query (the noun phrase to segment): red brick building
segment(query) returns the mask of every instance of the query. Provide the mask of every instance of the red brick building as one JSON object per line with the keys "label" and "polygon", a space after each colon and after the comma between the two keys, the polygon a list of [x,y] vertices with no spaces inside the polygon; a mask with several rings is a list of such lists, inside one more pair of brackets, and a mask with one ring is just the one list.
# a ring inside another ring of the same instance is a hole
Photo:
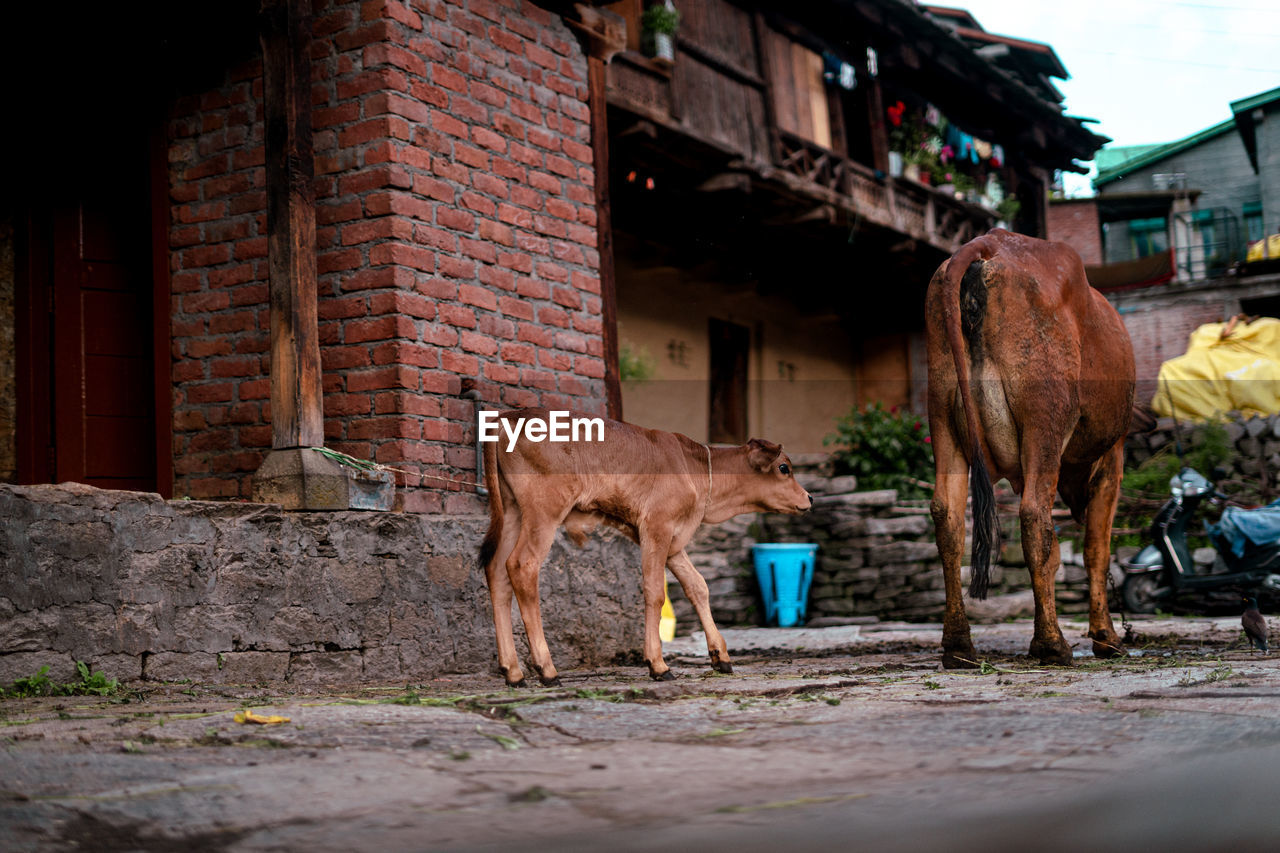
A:
{"label": "red brick building", "polygon": [[[560,12],[525,0],[315,0],[310,23],[310,115],[314,164],[314,246],[325,445],[398,468],[401,484],[417,485],[416,473],[473,480],[471,389],[490,404],[570,407],[600,413],[605,407],[602,306],[586,54]],[[108,132],[82,147],[55,141],[49,151],[26,152],[38,164],[4,210],[15,258],[16,387],[21,417],[6,441],[17,449],[12,478],[22,482],[74,480],[196,498],[248,498],[253,474],[272,443],[268,207],[261,24],[256,3],[238,2],[170,12],[154,42],[104,12],[71,16],[66,78],[31,80],[23,101],[59,129],[77,110]],[[404,508],[425,511],[475,506],[473,496],[415,488],[405,493]],[[137,49],[123,65],[113,60],[124,45]],[[33,28],[52,21],[34,11]]]}

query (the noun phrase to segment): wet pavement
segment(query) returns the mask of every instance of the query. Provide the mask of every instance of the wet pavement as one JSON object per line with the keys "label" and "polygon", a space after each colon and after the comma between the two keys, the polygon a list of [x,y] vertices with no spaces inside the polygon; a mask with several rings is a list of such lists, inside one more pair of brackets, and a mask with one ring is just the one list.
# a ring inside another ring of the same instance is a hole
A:
{"label": "wet pavement", "polygon": [[[1041,667],[1024,655],[1032,632],[1029,621],[974,627],[981,671],[939,670],[939,626],[898,624],[726,631],[736,673],[710,674],[699,634],[666,645],[677,681],[654,684],[634,665],[564,672],[561,688],[506,690],[493,672],[461,674],[425,683],[293,693],[284,685],[209,686],[173,683],[115,696],[0,700],[0,844],[5,850],[208,851],[328,850],[821,850],[855,846],[869,850],[1138,849],[1182,850],[1275,849],[1280,830],[1275,801],[1280,779],[1280,659],[1248,650],[1236,618],[1135,621],[1131,657],[1101,662],[1081,651],[1074,668]],[[245,710],[290,718],[276,726],[236,722],[235,714]],[[1063,622],[1063,634],[1085,651],[1084,623]]]}

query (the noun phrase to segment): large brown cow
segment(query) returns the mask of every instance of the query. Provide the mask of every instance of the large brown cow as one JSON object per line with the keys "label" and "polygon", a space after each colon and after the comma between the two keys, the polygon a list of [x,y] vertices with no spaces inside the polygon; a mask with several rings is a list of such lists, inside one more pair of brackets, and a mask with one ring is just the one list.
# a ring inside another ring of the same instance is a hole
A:
{"label": "large brown cow", "polygon": [[990,556],[997,536],[992,479],[1006,478],[1021,496],[1020,520],[1023,549],[1034,587],[1035,624],[1030,653],[1044,662],[1069,665],[1073,655],[1057,624],[1053,581],[1059,563],[1057,541],[1050,513],[1057,492],[1084,528],[1090,604],[1089,634],[1095,655],[1108,657],[1123,653],[1106,604],[1110,535],[1123,469],[1123,441],[1130,422],[1135,385],[1134,361],[1129,337],[1114,308],[1088,284],[1080,257],[1070,247],[997,229],[966,244],[933,275],[926,298],[929,376],[929,415],[937,478],[932,510],[944,572],[946,603],[942,642],[944,667],[974,667],[976,659],[962,600],[960,577],[966,495],[972,489],[974,518],[971,596],[986,597]]}
{"label": "large brown cow", "polygon": [[[659,681],[674,678],[663,659],[658,625],[664,596],[664,567],[671,569],[696,611],[706,636],[711,665],[720,672],[732,672],[726,645],[711,616],[707,585],[683,550],[701,523],[717,523],[745,512],[803,513],[813,505],[809,494],[795,481],[789,460],[778,444],[756,439],[736,448],[709,447],[682,435],[603,419],[603,441],[542,442],[529,440],[527,431],[518,440],[486,443],[484,450],[485,481],[489,492],[490,526],[479,552],[490,590],[500,666],[509,686],[525,682],[515,648],[511,615],[512,593],[517,599],[534,668],[544,686],[559,682],[543,633],[538,588],[539,573],[560,524],[575,543],[581,546],[588,532],[601,522],[620,529],[640,545],[644,605],[644,655],[651,677]],[[498,417],[509,425],[532,419],[547,423],[551,413],[540,408],[502,412]]]}

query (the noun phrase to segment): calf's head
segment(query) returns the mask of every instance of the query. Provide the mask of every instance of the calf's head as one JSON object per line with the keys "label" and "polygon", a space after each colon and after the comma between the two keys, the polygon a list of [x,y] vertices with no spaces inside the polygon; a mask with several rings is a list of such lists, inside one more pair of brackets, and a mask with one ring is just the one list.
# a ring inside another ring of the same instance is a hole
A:
{"label": "calf's head", "polygon": [[742,491],[741,498],[744,502],[753,504],[765,511],[793,514],[805,513],[812,505],[812,497],[795,479],[790,459],[782,451],[781,445],[764,440],[753,438],[742,448],[750,473],[740,479],[738,486]]}

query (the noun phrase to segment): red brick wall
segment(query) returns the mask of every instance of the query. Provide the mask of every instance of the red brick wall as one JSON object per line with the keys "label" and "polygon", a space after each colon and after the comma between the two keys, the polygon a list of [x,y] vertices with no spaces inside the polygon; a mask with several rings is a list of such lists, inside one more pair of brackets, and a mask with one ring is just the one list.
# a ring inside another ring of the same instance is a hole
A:
{"label": "red brick wall", "polygon": [[1103,263],[1102,239],[1096,204],[1092,199],[1053,201],[1048,205],[1047,230],[1048,239],[1067,243],[1075,248],[1087,265],[1097,265]]}
{"label": "red brick wall", "polygon": [[[460,397],[466,378],[494,405],[545,405],[604,413],[602,330],[585,59],[560,17],[522,0],[425,0],[417,2],[317,0],[313,28],[313,125],[315,130],[318,263],[326,445],[401,469],[464,480],[473,479],[472,403]],[[222,87],[186,97],[176,103],[171,126],[173,329],[176,494],[197,497],[248,497],[252,473],[270,444],[265,221],[260,62],[230,69]],[[410,510],[474,509],[474,498],[441,493],[447,485],[429,481],[405,494]],[[417,487],[420,478],[408,475],[400,483]]]}
{"label": "red brick wall", "polygon": [[1136,302],[1131,305],[1120,304],[1119,309],[1134,348],[1136,375],[1138,382],[1137,403],[1149,405],[1157,389],[1156,381],[1161,363],[1185,354],[1191,333],[1201,325],[1224,320],[1222,300],[1213,300],[1171,304],[1144,306]]}

